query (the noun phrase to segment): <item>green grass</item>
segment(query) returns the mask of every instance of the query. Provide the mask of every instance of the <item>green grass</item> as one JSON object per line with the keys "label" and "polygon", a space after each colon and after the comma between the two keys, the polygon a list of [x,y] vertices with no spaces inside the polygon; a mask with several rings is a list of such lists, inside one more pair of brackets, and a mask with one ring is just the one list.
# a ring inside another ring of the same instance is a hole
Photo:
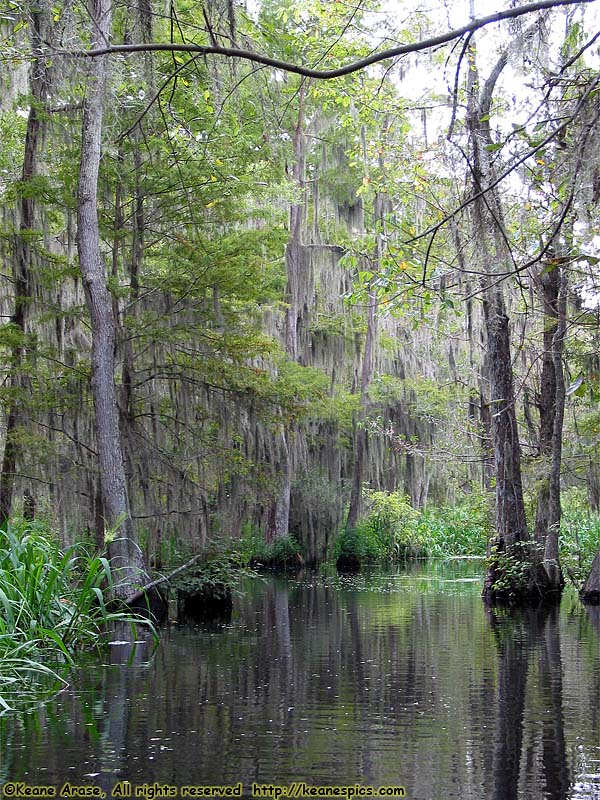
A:
{"label": "green grass", "polygon": [[74,662],[75,655],[81,650],[101,647],[107,641],[110,622],[125,619],[133,625],[140,620],[134,615],[108,609],[105,599],[113,587],[110,566],[106,558],[92,555],[83,545],[75,545],[62,552],[55,537],[38,522],[13,522],[0,532],[0,658],[3,664],[0,679],[0,713],[14,707],[21,700],[60,685],[60,673]]}

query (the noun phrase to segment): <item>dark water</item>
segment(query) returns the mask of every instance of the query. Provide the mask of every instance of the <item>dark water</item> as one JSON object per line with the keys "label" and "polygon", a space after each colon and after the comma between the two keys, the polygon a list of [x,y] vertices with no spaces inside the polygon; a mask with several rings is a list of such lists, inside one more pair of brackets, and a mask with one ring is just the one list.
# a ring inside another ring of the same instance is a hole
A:
{"label": "dark water", "polygon": [[561,609],[496,615],[485,612],[479,597],[481,562],[419,565],[407,571],[348,578],[312,576],[251,582],[244,597],[236,602],[231,624],[219,629],[174,627],[164,633],[159,649],[114,645],[110,653],[111,665],[89,667],[74,674],[71,687],[37,712],[0,720],[0,780],[60,786],[65,782],[95,784],[109,793],[118,781],[127,779],[135,785],[158,782],[176,786],[244,783],[244,796],[251,796],[252,782],[288,785],[297,780],[316,785],[404,786],[407,797],[421,800],[600,799],[600,619],[583,609],[572,595],[565,596]]}

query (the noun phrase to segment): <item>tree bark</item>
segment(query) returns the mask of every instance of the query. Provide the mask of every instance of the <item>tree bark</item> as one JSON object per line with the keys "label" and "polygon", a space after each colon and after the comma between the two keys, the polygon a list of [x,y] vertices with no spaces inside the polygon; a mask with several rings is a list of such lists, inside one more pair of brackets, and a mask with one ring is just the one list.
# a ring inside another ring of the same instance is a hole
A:
{"label": "tree bark", "polygon": [[596,605],[600,604],[600,548],[599,548],[593,561],[590,573],[580,594],[582,601],[585,603]]}
{"label": "tree bark", "polygon": [[[302,229],[304,206],[304,196],[290,205],[290,238],[286,247],[287,297],[288,308],[286,313],[285,328],[286,349],[289,357],[294,360],[298,360],[298,326],[300,311],[300,273],[302,261],[302,248],[303,244]],[[298,119],[294,136],[294,164],[292,170],[292,175],[300,192],[304,193],[305,153],[306,145],[304,131],[304,101],[306,88],[303,82],[299,91],[299,104]]]}
{"label": "tree bark", "polygon": [[[502,282],[498,281],[497,275],[508,263],[506,248],[502,235],[502,210],[499,196],[495,189],[490,189],[484,197],[479,197],[473,204],[475,235],[478,251],[482,259],[482,267],[486,274],[483,280],[483,306],[487,345],[486,361],[490,388],[489,397],[496,483],[496,525],[497,535],[507,547],[528,537],[523,500],[521,472],[521,453],[515,407],[515,396],[511,352],[509,319],[507,314]],[[499,59],[486,83],[480,91],[475,64],[471,64],[467,121],[472,155],[473,191],[478,194],[490,186],[493,177],[489,154],[485,148],[493,143],[489,120],[492,97],[495,85],[508,60],[506,52]]]}
{"label": "tree bark", "polygon": [[[355,429],[353,475],[346,529],[351,530],[355,528],[360,516],[362,501],[362,488],[365,458],[368,440],[365,427],[367,412],[369,387],[373,378],[374,366],[374,354],[377,338],[377,316],[378,300],[376,292],[371,286],[368,296],[367,325],[361,373],[361,395],[359,419]],[[373,215],[375,226],[381,226],[376,235],[375,250],[373,256],[373,264],[370,271],[375,274],[378,272],[384,247],[383,232],[385,217],[389,203],[384,193],[378,192],[375,197]],[[368,165],[365,127],[361,130],[365,173],[368,175]],[[379,167],[383,169],[383,156],[379,155]],[[383,127],[387,130],[389,122],[386,116]]]}
{"label": "tree bark", "polygon": [[509,49],[500,56],[484,85],[480,88],[473,47],[469,73],[467,123],[472,158],[474,238],[484,274],[482,281],[483,306],[487,345],[487,360],[490,394],[491,426],[496,484],[496,536],[494,544],[497,556],[491,561],[486,575],[482,596],[487,603],[513,601],[517,598],[510,588],[497,589],[501,578],[504,584],[515,579],[506,570],[506,558],[514,558],[529,564],[526,590],[519,586],[518,599],[523,600],[541,591],[535,556],[530,547],[517,547],[529,541],[523,497],[520,446],[510,342],[510,328],[500,273],[510,273],[511,262],[504,234],[502,205],[494,180],[489,148],[493,145],[490,123],[491,102],[497,81],[508,62]]}
{"label": "tree bark", "polygon": [[[290,237],[286,247],[285,256],[287,276],[287,284],[286,297],[288,305],[285,317],[285,344],[288,357],[294,361],[298,361],[298,327],[301,303],[300,290],[300,276],[303,260],[303,245],[302,230],[304,210],[304,176],[305,168],[304,103],[306,88],[304,81],[299,89],[299,112],[294,137],[294,164],[292,170],[292,175],[302,196],[299,201],[290,205]],[[294,431],[292,426],[290,430],[282,429],[280,438],[281,444],[281,461],[279,466],[281,481],[278,494],[271,513],[266,534],[266,540],[286,538],[289,534],[289,522],[291,503],[291,492],[293,476],[291,447],[294,437]]]}
{"label": "tree bark", "polygon": [[[122,359],[120,405],[120,426],[124,451],[124,458],[129,486],[134,488],[138,485],[143,490],[145,500],[149,499],[148,494],[148,458],[139,452],[142,439],[138,436],[135,408],[134,386],[136,381],[134,352],[131,334],[127,322],[128,318],[136,321],[139,296],[139,278],[143,261],[145,229],[144,196],[141,184],[142,173],[139,136],[139,132],[137,128],[131,135],[134,142],[133,157],[135,187],[131,202],[132,243],[129,258],[125,258],[129,266],[129,300],[126,308],[120,315],[117,303],[113,305],[119,344],[118,351]],[[124,224],[119,185],[115,194],[115,226],[116,232],[114,250],[113,276],[118,279],[119,273],[119,230]]]}
{"label": "tree bark", "polygon": [[558,274],[558,292],[556,300],[558,321],[552,339],[552,356],[554,376],[555,404],[552,432],[551,461],[549,480],[549,516],[544,548],[543,566],[546,573],[549,589],[561,590],[565,586],[559,559],[559,534],[561,518],[561,490],[560,483],[562,460],[562,445],[566,390],[563,367],[563,354],[566,331],[567,289],[567,272],[560,260],[556,267]]}
{"label": "tree bark", "polygon": [[[22,410],[24,385],[22,372],[27,353],[25,338],[27,333],[27,319],[32,296],[31,274],[32,252],[30,237],[35,225],[35,202],[26,188],[21,194],[19,205],[19,232],[15,235],[13,252],[14,310],[10,321],[24,339],[13,347],[10,360],[10,375],[11,401],[7,416],[4,452],[0,474],[0,525],[4,525],[10,516],[14,490],[15,475],[20,449],[16,435],[23,422]],[[27,123],[21,180],[24,185],[33,178],[37,171],[38,150],[42,135],[42,105],[45,101],[49,82],[45,56],[40,55],[43,41],[48,38],[46,15],[36,6],[31,11],[31,37],[33,57],[30,76],[31,103]]]}
{"label": "tree bark", "polygon": [[[100,475],[101,496],[106,528],[111,530],[108,545],[115,581],[115,593],[119,598],[131,595],[136,585],[146,582],[147,576],[142,554],[135,538],[135,533],[129,510],[114,372],[115,322],[112,300],[107,284],[106,266],[101,252],[97,205],[97,190],[101,148],[104,97],[107,75],[106,57],[102,56],[93,60],[90,71],[88,93],[84,106],[80,168],[77,197],[78,226],[77,239],[80,266],[92,330],[91,380]],[[108,0],[94,0],[92,7],[92,46],[107,46],[110,38],[112,3]]]}
{"label": "tree bark", "polygon": [[554,269],[547,270],[543,264],[543,268],[538,279],[538,291],[541,297],[544,311],[543,320],[543,348],[539,395],[537,401],[540,419],[539,442],[539,456],[546,464],[546,473],[542,476],[538,491],[535,527],[535,539],[539,545],[543,546],[548,531],[553,522],[550,516],[550,491],[549,468],[552,453],[554,422],[556,407],[556,376],[553,355],[553,340],[558,328],[558,271]]}
{"label": "tree bark", "polygon": [[369,386],[373,375],[373,354],[377,331],[377,298],[374,292],[370,292],[368,296],[368,308],[367,327],[361,373],[361,401],[360,416],[355,432],[353,474],[349,508],[346,526],[348,530],[355,529],[359,518],[362,502],[362,488],[365,457],[367,445],[367,433],[365,429],[366,413]]}
{"label": "tree bark", "polygon": [[284,430],[281,431],[281,450],[282,460],[280,466],[282,481],[279,494],[276,502],[274,522],[274,538],[279,539],[286,538],[289,534],[289,522],[291,502],[291,493],[292,475],[290,445],[290,434]]}
{"label": "tree bark", "polygon": [[497,538],[503,541],[505,547],[510,548],[515,542],[527,540],[527,529],[523,499],[521,471],[521,453],[515,409],[515,397],[510,344],[509,321],[501,293],[495,291],[495,297],[484,299],[484,313],[486,326],[489,361],[491,415],[496,485],[496,528]]}

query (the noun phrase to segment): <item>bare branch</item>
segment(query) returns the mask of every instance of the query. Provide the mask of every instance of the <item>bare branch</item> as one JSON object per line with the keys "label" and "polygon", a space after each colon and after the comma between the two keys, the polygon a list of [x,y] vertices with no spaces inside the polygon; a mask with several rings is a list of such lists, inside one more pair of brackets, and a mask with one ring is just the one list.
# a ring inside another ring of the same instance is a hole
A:
{"label": "bare branch", "polygon": [[163,42],[113,45],[84,51],[78,50],[55,50],[59,54],[72,57],[87,57],[91,58],[120,53],[124,54],[143,52],[186,52],[207,55],[220,55],[231,58],[238,58],[270,66],[274,68],[312,78],[326,80],[350,74],[387,59],[431,49],[451,42],[488,25],[543,10],[553,8],[594,2],[596,0],[540,0],[540,1],[508,9],[473,20],[461,27],[436,36],[380,51],[341,67],[330,70],[320,70],[291,63],[280,59],[238,48],[232,48],[215,45],[202,45],[190,43],[172,43]]}
{"label": "bare branch", "polygon": [[142,597],[151,589],[171,580],[172,578],[195,565],[205,554],[201,553],[196,555],[184,564],[177,568],[167,575],[159,578],[148,583],[128,596],[123,601],[125,605],[130,605]]}
{"label": "bare branch", "polygon": [[434,233],[454,218],[463,210],[497,186],[530,158],[550,142],[556,140],[560,133],[568,128],[568,127],[578,115],[592,93],[600,83],[600,74],[595,77],[579,100],[573,112],[566,118],[564,122],[553,129],[550,133],[520,156],[496,177],[484,188],[474,193],[467,198],[441,220],[418,234],[404,241],[404,245],[411,244]]}

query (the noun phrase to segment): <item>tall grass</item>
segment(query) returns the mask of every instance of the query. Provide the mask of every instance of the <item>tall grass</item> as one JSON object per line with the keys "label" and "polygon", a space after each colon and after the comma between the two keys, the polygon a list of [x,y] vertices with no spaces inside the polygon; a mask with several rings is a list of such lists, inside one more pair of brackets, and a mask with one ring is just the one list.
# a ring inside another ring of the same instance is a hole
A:
{"label": "tall grass", "polygon": [[480,495],[464,497],[460,503],[452,507],[436,508],[426,508],[420,512],[418,525],[419,535],[429,556],[445,558],[455,556],[485,556],[487,552],[487,543],[491,535],[490,516],[486,499]]}
{"label": "tall grass", "polygon": [[73,663],[77,651],[101,646],[107,639],[110,622],[118,620],[139,621],[134,616],[111,610],[106,606],[105,593],[112,589],[112,577],[108,559],[90,554],[83,545],[75,545],[62,551],[55,537],[36,522],[13,522],[0,531],[0,657],[2,664],[0,675],[0,713],[14,706],[17,699],[61,682],[60,671]]}

